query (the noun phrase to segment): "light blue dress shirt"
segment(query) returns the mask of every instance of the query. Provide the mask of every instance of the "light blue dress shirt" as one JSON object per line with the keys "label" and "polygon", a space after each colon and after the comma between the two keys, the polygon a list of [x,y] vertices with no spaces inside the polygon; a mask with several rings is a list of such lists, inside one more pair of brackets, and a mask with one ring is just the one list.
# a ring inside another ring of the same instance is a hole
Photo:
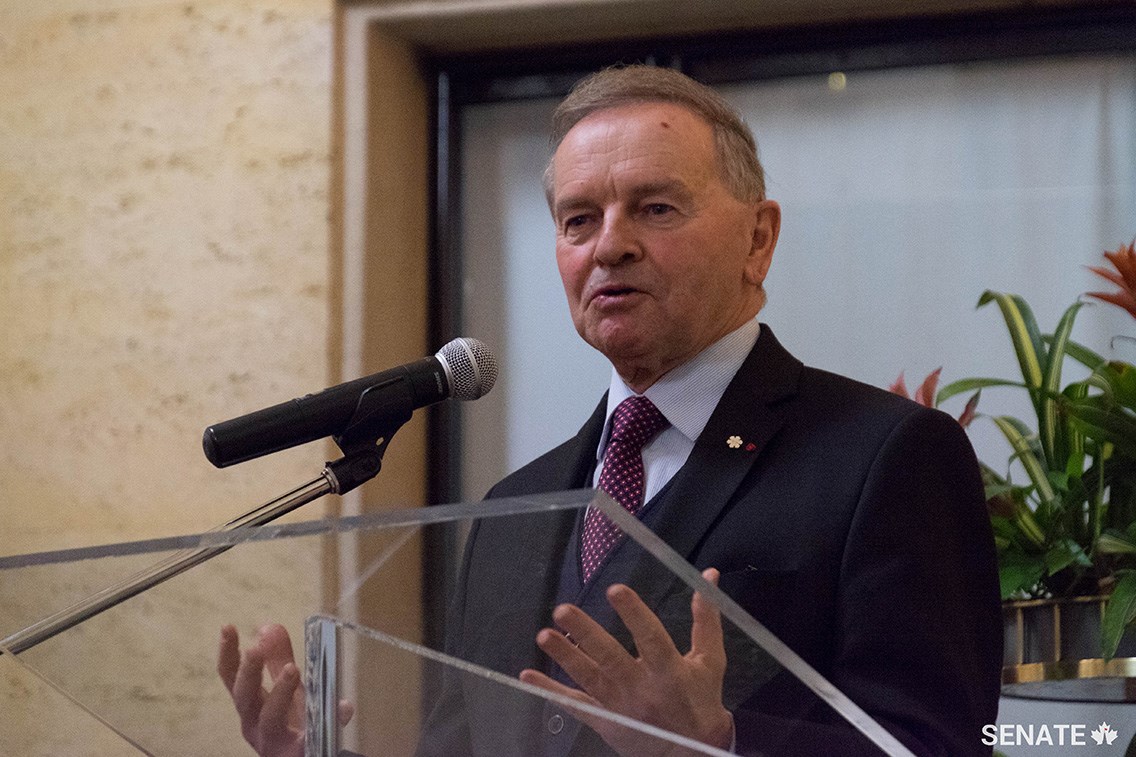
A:
{"label": "light blue dress shirt", "polygon": [[[754,318],[712,344],[688,362],[669,371],[643,393],[671,424],[642,449],[646,479],[644,502],[649,502],[670,480],[686,461],[727,387],[756,343],[760,330],[760,323]],[[597,461],[592,486],[598,487],[604,455],[611,431],[612,415],[619,403],[635,394],[613,368],[608,396],[605,426],[597,450]]]}

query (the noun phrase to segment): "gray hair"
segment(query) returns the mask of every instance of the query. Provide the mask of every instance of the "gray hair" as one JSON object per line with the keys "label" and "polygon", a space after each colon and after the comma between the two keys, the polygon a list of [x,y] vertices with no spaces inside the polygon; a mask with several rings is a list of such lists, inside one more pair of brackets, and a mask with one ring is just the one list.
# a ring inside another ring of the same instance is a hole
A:
{"label": "gray hair", "polygon": [[[713,129],[718,167],[724,185],[735,198],[745,202],[755,202],[765,199],[764,172],[758,157],[756,143],[751,131],[734,108],[718,93],[673,69],[642,65],[608,67],[581,80],[560,104],[553,115],[551,141],[553,153],[571,129],[587,116],[598,111],[629,104],[657,102],[673,103],[686,108],[706,121]],[[554,177],[551,159],[543,175],[546,196],[551,206]]]}

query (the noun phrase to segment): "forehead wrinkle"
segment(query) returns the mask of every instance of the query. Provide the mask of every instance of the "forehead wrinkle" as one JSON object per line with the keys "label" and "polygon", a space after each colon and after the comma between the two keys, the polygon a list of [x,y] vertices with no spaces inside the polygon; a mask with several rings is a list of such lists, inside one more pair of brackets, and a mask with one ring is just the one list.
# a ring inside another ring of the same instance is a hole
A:
{"label": "forehead wrinkle", "polygon": [[694,194],[692,188],[682,179],[675,177],[668,177],[660,179],[643,181],[632,185],[628,193],[631,199],[635,200],[654,195],[672,195],[684,200],[691,200]]}
{"label": "forehead wrinkle", "polygon": [[700,165],[674,165],[655,152],[618,158],[610,162],[598,161],[599,170],[595,170],[595,163],[586,158],[564,166],[559,174],[563,179],[561,189],[566,198],[565,204],[572,202],[576,195],[593,195],[598,190],[610,198],[625,195],[637,197],[654,193],[677,193],[689,196],[710,179],[710,173]]}
{"label": "forehead wrinkle", "polygon": [[[599,111],[584,119],[570,130],[558,147],[551,161],[553,181],[552,187],[554,216],[568,208],[594,205],[596,196],[617,197],[627,194],[642,195],[657,191],[676,190],[691,198],[704,186],[720,179],[712,128],[695,115],[680,108],[671,113],[645,118],[635,116],[643,106],[635,105]],[[692,159],[692,152],[703,152],[707,154]]]}

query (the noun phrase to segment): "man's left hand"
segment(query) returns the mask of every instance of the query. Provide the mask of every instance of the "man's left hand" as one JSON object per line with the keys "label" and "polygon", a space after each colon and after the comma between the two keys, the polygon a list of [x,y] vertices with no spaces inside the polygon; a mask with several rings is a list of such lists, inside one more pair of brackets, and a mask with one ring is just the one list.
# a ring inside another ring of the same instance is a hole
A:
{"label": "man's left hand", "polygon": [[[639,656],[634,657],[599,624],[575,605],[560,605],[554,610],[553,620],[562,631],[546,628],[537,633],[537,643],[581,688],[568,687],[533,669],[522,671],[521,680],[583,703],[606,709],[722,749],[729,749],[733,733],[733,718],[722,703],[722,687],[726,663],[721,620],[718,610],[695,592],[692,601],[691,650],[684,655],[678,651],[661,621],[630,587],[618,583],[608,588],[606,597],[631,634]],[[599,733],[621,755],[677,755],[683,750],[607,720],[577,712],[578,717]],[[716,585],[719,573],[714,569],[707,569],[702,576]]]}

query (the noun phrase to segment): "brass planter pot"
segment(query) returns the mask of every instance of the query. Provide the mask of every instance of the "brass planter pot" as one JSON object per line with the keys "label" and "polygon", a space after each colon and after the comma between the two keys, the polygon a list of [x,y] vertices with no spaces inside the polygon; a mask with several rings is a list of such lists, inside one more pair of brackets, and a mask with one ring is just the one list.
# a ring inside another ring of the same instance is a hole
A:
{"label": "brass planter pot", "polygon": [[1079,702],[1136,702],[1136,634],[1129,632],[1122,639],[1115,658],[1106,662],[1100,656],[1100,631],[1105,601],[1103,596],[1007,602],[1003,604],[1005,654],[1002,678],[1002,694],[1011,697]]}

